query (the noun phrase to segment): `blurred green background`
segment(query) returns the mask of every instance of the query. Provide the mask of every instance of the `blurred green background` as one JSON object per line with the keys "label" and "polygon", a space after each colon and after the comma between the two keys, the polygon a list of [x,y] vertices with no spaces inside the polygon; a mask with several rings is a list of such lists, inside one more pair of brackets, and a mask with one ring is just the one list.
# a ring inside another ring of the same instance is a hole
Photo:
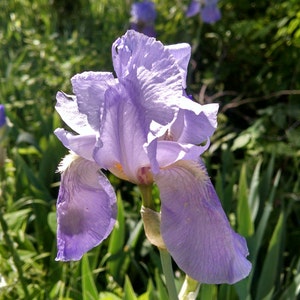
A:
{"label": "blurred green background", "polygon": [[[0,6],[0,104],[5,105],[10,127],[0,145],[7,148],[7,159],[1,168],[0,203],[1,214],[0,239],[0,299],[167,299],[158,252],[145,239],[139,212],[141,204],[139,193],[132,184],[121,182],[110,175],[118,195],[119,209],[117,225],[112,234],[105,242],[91,251],[80,262],[56,263],[55,207],[60,177],[55,168],[67,151],[53,134],[55,128],[64,126],[54,109],[56,91],[61,90],[71,94],[70,78],[75,74],[87,70],[112,71],[111,44],[128,29],[132,1],[112,0],[18,0],[1,0]],[[220,104],[219,125],[204,158],[225,210],[234,229],[247,238],[253,269],[249,277],[235,285],[202,285],[197,299],[260,300],[265,299],[296,300],[300,292],[300,172],[300,2],[296,0],[273,1],[219,0],[222,19],[213,25],[203,24],[199,17],[186,18],[184,13],[190,1],[156,0],[157,17],[155,25],[158,39],[165,44],[188,42],[192,47],[192,58],[189,66],[188,91],[201,104],[215,102]],[[177,286],[183,282],[184,274],[174,265]],[[154,195],[158,202],[159,192],[154,190]]]}

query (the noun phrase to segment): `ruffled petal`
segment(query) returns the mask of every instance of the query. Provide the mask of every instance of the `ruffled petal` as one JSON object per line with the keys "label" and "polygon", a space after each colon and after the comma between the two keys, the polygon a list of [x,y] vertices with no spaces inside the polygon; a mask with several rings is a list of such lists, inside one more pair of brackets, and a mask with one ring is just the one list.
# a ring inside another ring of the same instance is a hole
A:
{"label": "ruffled petal", "polygon": [[102,115],[104,107],[105,100],[104,96],[106,91],[109,86],[115,84],[115,80],[112,73],[106,72],[94,72],[90,71],[88,72],[84,72],[80,74],[75,75],[71,80],[74,92],[76,96],[78,108],[79,112],[86,115],[90,125],[95,131],[99,131],[101,124]]}
{"label": "ruffled petal", "polygon": [[193,100],[186,99],[182,106],[186,106],[186,109],[181,109],[178,114],[169,131],[170,139],[181,143],[200,144],[208,139],[214,132],[217,127],[217,120],[218,104],[213,104],[201,105],[192,101]]}
{"label": "ruffled petal", "polygon": [[65,169],[62,174],[61,183],[57,205],[57,243],[58,251],[56,260],[66,261],[71,260],[79,260],[83,254],[99,244],[109,235],[113,228],[116,218],[117,211],[116,206],[116,197],[113,188],[105,176],[99,172],[99,168],[96,164],[78,157],[67,157],[68,165],[64,166],[64,160],[61,168]]}
{"label": "ruffled petal", "polygon": [[164,47],[162,43],[135,31],[129,30],[124,36],[116,40],[112,47],[112,51],[114,68],[120,81],[128,92],[131,98],[137,105],[142,107],[145,113],[146,119],[149,124],[152,120],[162,125],[166,125],[172,121],[176,112],[178,111],[178,103],[182,102],[183,95],[181,72],[173,55]]}
{"label": "ruffled petal", "polygon": [[63,144],[66,148],[72,151],[78,155],[88,160],[94,161],[93,160],[93,153],[96,141],[96,137],[95,134],[87,135],[74,135],[65,130],[61,128],[59,128],[54,131],[55,134]]}
{"label": "ruffled petal", "polygon": [[109,89],[106,94],[105,122],[100,133],[101,141],[101,146],[95,152],[94,159],[102,167],[109,170],[120,178],[134,182],[138,182],[137,175],[137,170],[141,167],[149,165],[149,160],[144,146],[147,141],[147,127],[145,124],[144,112],[142,108],[137,106],[132,102],[130,97],[122,85],[118,85]]}
{"label": "ruffled petal", "polygon": [[251,263],[245,258],[248,254],[247,246],[244,238],[240,236],[233,231],[223,210],[215,191],[203,165],[197,162],[189,161],[181,161],[161,171],[155,178],[160,191],[162,204],[161,211],[161,232],[167,248],[177,264],[184,272],[196,280],[203,283],[212,284],[228,283],[232,284],[242,279],[248,275],[251,269]]}
{"label": "ruffled petal", "polygon": [[162,168],[169,166],[180,160],[197,160],[202,153],[207,150],[209,146],[209,141],[203,146],[199,146],[191,144],[182,144],[175,142],[171,141],[159,140],[157,143],[157,155],[156,157],[159,167]]}
{"label": "ruffled petal", "polygon": [[184,89],[186,88],[186,84],[187,70],[191,54],[191,47],[189,44],[185,43],[180,43],[178,44],[170,45],[164,47],[169,50],[169,51],[175,59],[178,66],[179,67],[182,79],[182,85]]}
{"label": "ruffled petal", "polygon": [[85,114],[80,113],[78,109],[76,97],[72,95],[68,95],[62,92],[58,92],[56,96],[57,102],[55,107],[62,119],[68,126],[76,132],[80,134],[90,134],[94,132],[94,131],[90,126],[88,122],[87,117]]}

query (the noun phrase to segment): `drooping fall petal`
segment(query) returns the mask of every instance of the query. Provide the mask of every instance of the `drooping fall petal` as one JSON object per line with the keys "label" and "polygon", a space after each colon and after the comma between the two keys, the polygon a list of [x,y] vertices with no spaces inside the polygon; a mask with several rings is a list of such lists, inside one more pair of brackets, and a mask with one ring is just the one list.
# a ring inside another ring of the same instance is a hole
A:
{"label": "drooping fall petal", "polygon": [[71,155],[66,157],[62,163],[60,169],[62,176],[57,205],[57,243],[58,251],[56,259],[64,261],[71,260],[79,260],[84,253],[101,243],[111,232],[115,223],[117,210],[116,207],[116,197],[113,188],[105,176],[99,172],[99,168],[97,164],[76,156]]}
{"label": "drooping fall petal", "polygon": [[219,200],[204,167],[201,163],[193,161],[180,161],[169,167],[162,170],[155,178],[160,191],[162,204],[161,211],[161,230],[163,238],[167,248],[177,264],[187,274],[196,280],[203,283],[214,284],[227,283],[232,284],[242,279],[248,275],[251,269],[251,264],[246,258],[248,251],[245,239],[233,231],[223,210]]}

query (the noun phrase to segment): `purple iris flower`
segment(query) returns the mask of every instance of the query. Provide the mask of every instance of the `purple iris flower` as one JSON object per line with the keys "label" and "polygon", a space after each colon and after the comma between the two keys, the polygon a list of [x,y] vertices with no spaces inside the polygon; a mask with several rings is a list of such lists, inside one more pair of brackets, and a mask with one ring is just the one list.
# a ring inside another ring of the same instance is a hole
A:
{"label": "purple iris flower", "polygon": [[146,1],[142,2],[137,2],[132,4],[131,11],[131,19],[130,28],[137,31],[145,34],[151,37],[155,37],[156,33],[154,27],[154,22],[156,18],[156,14],[155,7],[154,3],[150,1]]}
{"label": "purple iris flower", "polygon": [[6,120],[5,109],[3,105],[0,105],[0,128],[6,124]]}
{"label": "purple iris flower", "polygon": [[199,13],[203,21],[203,22],[207,23],[212,24],[221,19],[221,13],[217,5],[218,0],[192,0],[190,4],[186,13],[186,17],[191,17]]}
{"label": "purple iris flower", "polygon": [[189,44],[180,44],[165,46],[160,42],[130,29],[125,35],[117,39],[112,46],[112,56],[116,79],[111,72],[85,72],[74,76],[71,80],[75,95],[68,95],[58,91],[56,109],[64,121],[76,134],[60,128],[55,130],[55,134],[72,153],[63,160],[60,166],[62,176],[57,205],[57,218],[58,224],[57,235],[58,249],[57,260],[79,260],[83,254],[103,241],[113,229],[117,212],[115,191],[100,169],[108,170],[120,178],[141,185],[157,184],[161,199],[161,234],[167,249],[180,268],[191,277],[203,283],[234,283],[249,275],[251,264],[246,258],[248,251],[245,239],[232,230],[202,161],[199,157],[208,147],[210,137],[216,129],[218,104],[201,105],[188,98],[185,94],[187,68],[191,50]]}

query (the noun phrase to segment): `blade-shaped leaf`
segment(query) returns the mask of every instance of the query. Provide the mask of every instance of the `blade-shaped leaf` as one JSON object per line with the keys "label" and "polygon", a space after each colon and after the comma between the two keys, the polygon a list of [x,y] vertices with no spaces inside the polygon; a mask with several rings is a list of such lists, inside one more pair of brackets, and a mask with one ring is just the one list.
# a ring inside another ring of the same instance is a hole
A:
{"label": "blade-shaped leaf", "polygon": [[246,165],[243,165],[241,171],[239,183],[238,196],[237,216],[238,222],[238,232],[242,235],[246,237],[248,237],[252,235],[254,231],[254,225],[252,220],[251,213],[248,201],[248,189],[247,184],[246,169]]}
{"label": "blade-shaped leaf", "polygon": [[120,285],[123,281],[123,277],[120,271],[122,265],[124,261],[124,256],[123,249],[125,241],[125,226],[124,213],[124,209],[120,193],[118,193],[117,196],[118,213],[117,217],[117,221],[114,228],[109,240],[108,252],[110,255],[107,265],[109,272]]}
{"label": "blade-shaped leaf", "polygon": [[84,255],[81,261],[81,267],[82,287],[82,294],[83,300],[91,300],[98,299],[98,293],[90,267],[87,255]]}
{"label": "blade-shaped leaf", "polygon": [[132,285],[128,276],[126,276],[125,279],[124,291],[124,295],[123,299],[126,300],[137,300],[137,298],[133,289]]}
{"label": "blade-shaped leaf", "polygon": [[282,254],[281,252],[282,250],[281,248],[283,232],[285,223],[284,213],[282,212],[279,218],[271,239],[269,244],[268,251],[265,258],[260,278],[259,279],[257,294],[256,299],[258,300],[263,299],[268,296],[269,296],[272,290],[275,286],[276,280],[277,275],[278,277],[278,269],[279,259]]}

